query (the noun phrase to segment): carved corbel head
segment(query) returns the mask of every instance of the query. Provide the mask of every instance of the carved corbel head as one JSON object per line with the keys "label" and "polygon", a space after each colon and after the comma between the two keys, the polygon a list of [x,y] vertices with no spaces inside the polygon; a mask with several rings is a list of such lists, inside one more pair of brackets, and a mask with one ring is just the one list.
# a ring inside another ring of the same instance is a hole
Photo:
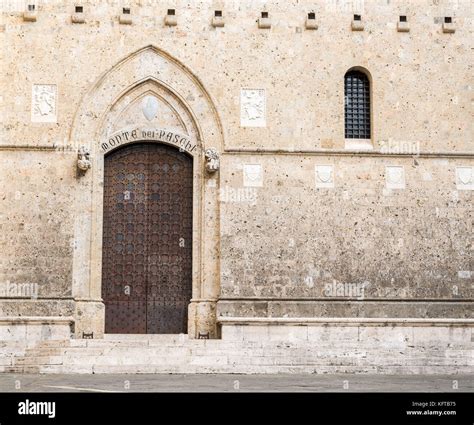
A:
{"label": "carved corbel head", "polygon": [[209,148],[205,150],[205,155],[206,163],[205,165],[206,169],[209,173],[213,173],[219,170],[220,164],[219,156],[218,151],[214,148]]}
{"label": "carved corbel head", "polygon": [[84,172],[91,168],[90,153],[88,149],[83,146],[82,145],[78,151],[78,155],[77,164],[78,169]]}

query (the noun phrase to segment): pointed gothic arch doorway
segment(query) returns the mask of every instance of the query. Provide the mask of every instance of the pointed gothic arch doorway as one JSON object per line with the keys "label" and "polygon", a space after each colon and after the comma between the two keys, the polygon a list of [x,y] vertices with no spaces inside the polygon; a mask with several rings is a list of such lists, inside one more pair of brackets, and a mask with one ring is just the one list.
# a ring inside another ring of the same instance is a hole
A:
{"label": "pointed gothic arch doorway", "polygon": [[187,333],[188,309],[192,294],[193,159],[184,152],[172,146],[142,141],[126,145],[107,154],[104,159],[104,193],[102,279],[102,296],[105,306],[105,333]]}
{"label": "pointed gothic arch doorway", "polygon": [[[142,140],[182,148],[192,157],[193,165],[192,282],[192,298],[189,304],[187,327],[186,331],[191,339],[207,333],[211,339],[220,336],[217,321],[217,302],[220,294],[219,191],[219,173],[207,173],[205,167],[205,153],[208,148],[214,148],[220,155],[224,146],[224,133],[218,112],[211,96],[197,76],[181,61],[156,46],[149,45],[129,53],[104,72],[84,94],[75,114],[70,133],[70,143],[90,149],[91,166],[90,171],[78,173],[77,195],[73,207],[77,212],[74,227],[74,255],[72,267],[72,295],[74,299],[74,330],[77,337],[93,333],[95,339],[103,337],[105,329],[105,307],[102,288],[103,242],[104,158],[120,147]],[[151,95],[156,100],[150,103],[145,100]],[[144,115],[143,106],[148,110]]]}

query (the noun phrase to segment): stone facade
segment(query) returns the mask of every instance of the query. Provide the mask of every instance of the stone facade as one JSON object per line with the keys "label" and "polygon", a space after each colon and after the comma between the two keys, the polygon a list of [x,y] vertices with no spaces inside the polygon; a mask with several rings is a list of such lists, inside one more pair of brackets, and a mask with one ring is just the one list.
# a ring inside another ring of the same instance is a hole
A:
{"label": "stone facade", "polygon": [[[1,64],[0,191],[0,282],[4,287],[30,284],[36,294],[4,294],[0,297],[1,335],[11,339],[14,326],[44,326],[44,333],[33,331],[37,339],[48,339],[56,332],[63,335],[66,322],[76,337],[93,332],[96,339],[104,333],[104,306],[101,298],[103,163],[105,151],[138,139],[167,144],[166,131],[179,135],[194,162],[193,227],[193,296],[189,309],[188,335],[192,338],[201,334],[216,338],[241,332],[243,326],[262,320],[258,329],[278,327],[287,319],[295,326],[313,327],[315,320],[382,320],[423,319],[430,326],[443,319],[443,326],[472,327],[474,273],[472,231],[474,175],[472,117],[471,9],[469,0],[410,1],[175,1],[171,2],[137,1],[130,3],[86,1],[80,13],[66,1],[41,1],[26,15],[16,2],[2,2],[0,21]],[[369,76],[371,87],[371,139],[358,143],[344,138],[344,74],[351,69],[361,69]]]}

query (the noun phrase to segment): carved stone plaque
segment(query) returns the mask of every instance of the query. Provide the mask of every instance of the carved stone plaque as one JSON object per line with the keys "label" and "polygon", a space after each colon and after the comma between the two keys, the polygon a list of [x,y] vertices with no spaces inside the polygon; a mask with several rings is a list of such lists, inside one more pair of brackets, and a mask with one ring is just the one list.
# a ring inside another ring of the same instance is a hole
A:
{"label": "carved stone plaque", "polygon": [[315,180],[317,188],[330,188],[334,187],[334,171],[332,165],[315,165]]}
{"label": "carved stone plaque", "polygon": [[259,187],[263,186],[263,177],[262,166],[259,164],[245,164],[243,167],[243,181],[244,187]]}
{"label": "carved stone plaque", "polygon": [[386,172],[385,176],[386,180],[386,189],[405,189],[405,172],[403,166],[386,166]]}
{"label": "carved stone plaque", "polygon": [[142,111],[145,117],[148,121],[152,121],[155,117],[158,111],[159,103],[156,97],[152,96],[149,95],[144,98],[142,102]]}
{"label": "carved stone plaque", "polygon": [[264,89],[246,89],[241,89],[240,107],[241,105],[241,127],[266,127],[266,98]]}
{"label": "carved stone plaque", "polygon": [[456,185],[458,190],[474,190],[474,167],[465,166],[456,167]]}
{"label": "carved stone plaque", "polygon": [[52,84],[34,84],[32,87],[32,95],[31,118],[32,122],[42,122],[44,123],[57,122],[57,86]]}

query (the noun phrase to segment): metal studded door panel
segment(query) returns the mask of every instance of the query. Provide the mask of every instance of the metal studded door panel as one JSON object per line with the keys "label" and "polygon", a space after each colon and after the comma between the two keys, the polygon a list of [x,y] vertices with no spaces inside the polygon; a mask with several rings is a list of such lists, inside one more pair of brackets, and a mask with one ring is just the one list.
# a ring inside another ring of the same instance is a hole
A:
{"label": "metal studded door panel", "polygon": [[149,333],[177,333],[186,332],[187,324],[187,308],[191,298],[192,242],[192,188],[193,180],[191,159],[183,153],[171,148],[167,148],[165,155],[163,149],[151,151],[149,157],[150,170],[148,182],[149,186],[148,219],[148,254],[149,258],[148,269],[147,302],[147,328]]}
{"label": "metal studded door panel", "polygon": [[104,215],[102,293],[106,310],[106,333],[185,333],[187,326],[187,309],[191,296],[192,250],[192,159],[185,154],[169,146],[152,143],[141,143],[126,146],[108,155],[105,159],[104,182]]}

